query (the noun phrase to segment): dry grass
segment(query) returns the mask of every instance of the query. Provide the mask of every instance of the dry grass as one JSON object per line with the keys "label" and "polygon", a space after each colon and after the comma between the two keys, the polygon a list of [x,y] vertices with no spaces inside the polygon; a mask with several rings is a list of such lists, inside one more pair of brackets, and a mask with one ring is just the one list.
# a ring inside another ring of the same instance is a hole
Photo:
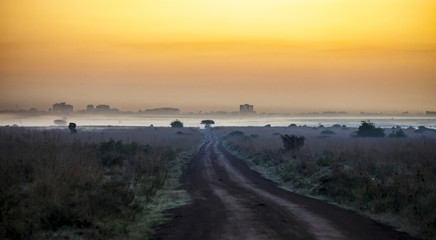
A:
{"label": "dry grass", "polygon": [[157,191],[165,187],[168,178],[178,177],[171,174],[180,174],[180,170],[175,168],[181,168],[179,154],[194,150],[202,137],[196,129],[183,129],[187,134],[177,134],[173,129],[157,128],[94,130],[81,131],[77,134],[70,134],[68,130],[54,130],[19,128],[0,128],[0,206],[1,210],[0,227],[0,237],[6,239],[29,239],[68,238],[96,239],[117,238],[132,238],[129,227],[138,223],[138,215],[141,221],[145,218],[150,217],[148,205],[152,205]]}
{"label": "dry grass", "polygon": [[[256,169],[293,190],[308,195],[323,198],[343,206],[349,207],[379,220],[386,222],[423,239],[434,239],[436,235],[436,171],[436,133],[432,131],[420,132],[416,133],[412,130],[405,130],[407,138],[353,138],[349,135],[357,129],[329,129],[335,133],[327,135],[320,133],[326,129],[300,128],[227,128],[215,129],[216,133],[224,138],[228,147],[237,152],[251,164]],[[302,135],[306,137],[305,146],[299,151],[283,151],[283,146],[279,134],[289,134]],[[244,132],[244,136],[231,136],[231,132],[236,130]]]}

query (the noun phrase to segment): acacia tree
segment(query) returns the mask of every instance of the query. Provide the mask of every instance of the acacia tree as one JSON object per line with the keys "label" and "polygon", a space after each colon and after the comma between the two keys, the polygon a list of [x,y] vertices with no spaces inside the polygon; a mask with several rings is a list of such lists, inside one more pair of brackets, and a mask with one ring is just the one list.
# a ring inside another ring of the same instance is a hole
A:
{"label": "acacia tree", "polygon": [[205,126],[205,128],[209,128],[212,124],[214,124],[216,123],[212,120],[202,120],[201,123],[202,124],[206,125]]}

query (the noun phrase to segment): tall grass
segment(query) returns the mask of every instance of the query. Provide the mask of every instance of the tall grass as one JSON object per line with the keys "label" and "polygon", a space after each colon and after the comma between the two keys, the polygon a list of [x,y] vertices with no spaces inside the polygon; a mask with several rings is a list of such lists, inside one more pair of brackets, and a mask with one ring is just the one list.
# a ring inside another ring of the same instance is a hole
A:
{"label": "tall grass", "polygon": [[[268,131],[261,127],[257,132],[255,128],[247,128],[242,135],[236,135],[229,134],[229,130],[222,129],[215,132],[225,138],[226,145],[234,151],[238,152],[255,168],[293,190],[304,194],[322,198],[343,206],[349,207],[384,222],[388,223],[423,239],[436,239],[436,136],[430,135],[415,135],[409,130],[409,138],[375,138],[363,139],[350,137],[346,134],[325,138],[320,129],[300,129],[298,134],[308,136],[305,146],[299,151],[284,151],[278,135],[273,132],[289,133],[289,129],[275,129]],[[256,139],[250,136],[256,133]]]}
{"label": "tall grass", "polygon": [[[189,147],[183,143],[170,145],[165,143],[151,145],[144,143],[156,141],[152,139],[140,142],[96,138],[94,133],[69,134],[64,131],[35,130],[22,128],[0,128],[0,237],[6,239],[41,239],[67,237],[88,239],[129,238],[129,226],[136,223],[138,214],[144,217],[144,210],[153,199],[157,191],[162,188],[176,163],[177,155]],[[193,131],[189,137],[185,137],[185,141],[195,145],[201,136]]]}

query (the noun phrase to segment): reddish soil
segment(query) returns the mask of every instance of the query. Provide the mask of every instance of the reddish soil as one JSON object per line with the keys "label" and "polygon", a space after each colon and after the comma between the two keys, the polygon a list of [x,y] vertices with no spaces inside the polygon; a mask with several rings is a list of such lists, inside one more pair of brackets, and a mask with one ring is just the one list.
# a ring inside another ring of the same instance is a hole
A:
{"label": "reddish soil", "polygon": [[394,230],[390,227],[376,222],[368,218],[319,200],[306,197],[279,188],[276,183],[266,179],[257,172],[252,170],[242,161],[224,149],[221,143],[208,132],[205,132],[205,136],[208,141],[202,146],[199,152],[192,160],[181,179],[182,187],[190,193],[192,200],[191,204],[168,211],[172,220],[156,228],[155,239],[302,239],[412,239],[409,235]]}

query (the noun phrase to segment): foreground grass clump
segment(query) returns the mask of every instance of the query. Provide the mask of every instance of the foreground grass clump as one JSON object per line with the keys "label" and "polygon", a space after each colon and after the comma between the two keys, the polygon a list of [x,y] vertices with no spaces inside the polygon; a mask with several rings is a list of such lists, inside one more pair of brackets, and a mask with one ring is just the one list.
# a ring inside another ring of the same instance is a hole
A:
{"label": "foreground grass clump", "polygon": [[69,132],[67,137],[56,131],[43,131],[21,129],[3,128],[0,131],[0,205],[1,212],[0,225],[0,238],[5,239],[50,239],[54,238],[111,239],[142,237],[148,233],[134,227],[138,222],[151,217],[149,213],[157,192],[165,188],[168,178],[174,178],[173,173],[180,173],[181,164],[179,163],[181,150],[165,144],[152,146],[135,142],[125,143],[120,140],[108,140],[96,141],[84,140]]}
{"label": "foreground grass clump", "polygon": [[[324,199],[355,210],[379,220],[388,223],[423,239],[436,239],[436,172],[436,140],[435,136],[407,138],[353,138],[346,134],[342,136],[333,136],[327,140],[318,138],[317,131],[308,128],[295,130],[300,134],[306,133],[306,139],[304,147],[295,151],[286,151],[279,136],[272,138],[271,133],[267,132],[262,128],[248,128],[242,132],[245,137],[235,135],[231,136],[222,130],[215,132],[219,135],[226,136],[225,141],[228,148],[237,153],[250,164],[252,168],[281,183],[288,188],[300,193]],[[246,137],[255,132],[260,135],[256,138]],[[283,129],[281,133],[288,133],[290,129]],[[273,129],[274,133],[281,129]]]}

